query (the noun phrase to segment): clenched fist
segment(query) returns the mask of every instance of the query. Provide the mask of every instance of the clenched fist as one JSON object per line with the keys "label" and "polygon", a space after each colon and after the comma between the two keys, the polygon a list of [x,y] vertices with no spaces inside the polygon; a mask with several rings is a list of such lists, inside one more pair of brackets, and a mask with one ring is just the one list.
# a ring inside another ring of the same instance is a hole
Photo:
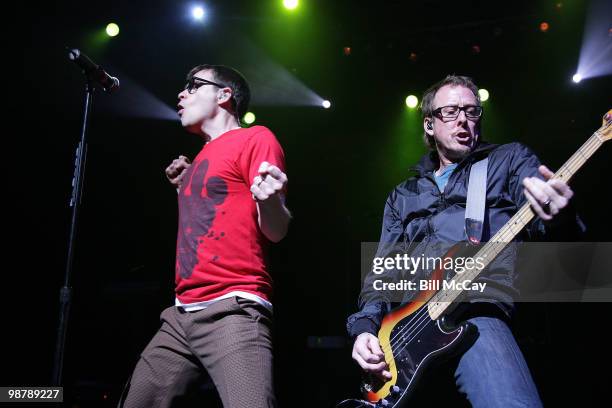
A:
{"label": "clenched fist", "polygon": [[261,163],[258,171],[259,175],[254,178],[253,183],[250,189],[254,199],[257,201],[262,202],[275,195],[284,189],[287,183],[288,179],[285,173],[284,173],[277,167],[265,161]]}
{"label": "clenched fist", "polygon": [[186,171],[191,165],[190,160],[186,157],[181,155],[176,159],[166,168],[165,172],[166,176],[172,185],[176,188],[177,192],[179,191],[182,181],[184,175]]}

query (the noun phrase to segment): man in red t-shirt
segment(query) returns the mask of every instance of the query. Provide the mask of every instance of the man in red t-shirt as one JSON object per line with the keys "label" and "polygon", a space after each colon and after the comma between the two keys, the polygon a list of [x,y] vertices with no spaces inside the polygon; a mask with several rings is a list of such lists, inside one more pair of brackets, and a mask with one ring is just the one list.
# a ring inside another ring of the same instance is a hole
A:
{"label": "man in red t-shirt", "polygon": [[178,193],[179,223],[177,242],[175,304],[161,313],[161,327],[144,351],[124,392],[119,406],[132,407],[169,407],[206,371],[212,378],[225,408],[275,407],[272,376],[271,305],[272,281],[265,263],[265,254],[268,241],[279,242],[286,234],[291,216],[284,203],[287,180],[283,150],[272,132],[263,126],[241,129],[239,118],[246,113],[250,97],[248,83],[237,71],[223,66],[199,65],[189,72],[185,89],[179,93],[178,113],[184,128],[204,138],[204,146],[191,163],[185,156],[179,156],[166,170],[167,177]]}

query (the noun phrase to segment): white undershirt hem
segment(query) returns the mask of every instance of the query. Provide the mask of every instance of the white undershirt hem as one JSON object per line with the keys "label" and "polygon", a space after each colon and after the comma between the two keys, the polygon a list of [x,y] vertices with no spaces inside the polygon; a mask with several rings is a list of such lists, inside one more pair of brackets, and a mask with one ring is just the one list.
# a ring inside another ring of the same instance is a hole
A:
{"label": "white undershirt hem", "polygon": [[193,303],[186,303],[188,304],[181,303],[177,296],[175,299],[175,306],[179,307],[183,310],[187,312],[191,312],[205,309],[212,304],[221,300],[233,297],[239,297],[254,301],[260,304],[265,307],[272,312],[273,310],[273,304],[259,296],[249,292],[239,291],[233,291],[213,299],[205,301]]}

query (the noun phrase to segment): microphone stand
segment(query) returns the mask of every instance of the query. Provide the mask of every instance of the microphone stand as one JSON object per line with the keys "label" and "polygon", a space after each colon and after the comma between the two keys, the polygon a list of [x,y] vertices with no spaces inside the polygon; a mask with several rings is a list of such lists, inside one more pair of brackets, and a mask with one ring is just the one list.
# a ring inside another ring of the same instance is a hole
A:
{"label": "microphone stand", "polygon": [[64,284],[60,291],[59,299],[60,303],[59,314],[53,370],[52,385],[59,387],[62,383],[64,356],[68,320],[72,298],[71,278],[73,266],[75,241],[77,230],[77,224],[84,177],[87,148],[86,137],[94,89],[95,91],[94,82],[90,75],[86,75],[85,101],[82,127],[81,130],[81,137],[75,153],[75,164],[74,175],[72,181],[72,194],[69,205],[72,207],[72,213],[66,265],[65,273]]}

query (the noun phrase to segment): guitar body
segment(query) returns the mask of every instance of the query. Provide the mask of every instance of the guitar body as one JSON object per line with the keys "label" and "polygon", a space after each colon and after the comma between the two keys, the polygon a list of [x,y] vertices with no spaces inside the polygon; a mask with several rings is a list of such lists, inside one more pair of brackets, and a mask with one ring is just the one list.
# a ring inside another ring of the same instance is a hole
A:
{"label": "guitar body", "polygon": [[[420,292],[416,299],[393,310],[384,317],[378,337],[392,376],[386,383],[373,376],[362,384],[362,391],[369,402],[389,407],[398,407],[412,395],[420,379],[430,366],[468,348],[475,338],[476,330],[472,324],[465,322],[453,327],[445,316],[435,320],[431,318],[428,309],[428,302],[436,292],[435,288],[441,287],[444,271],[439,268],[432,273],[430,280],[432,289]],[[466,243],[459,243],[449,250],[444,258],[454,256],[464,248]]]}
{"label": "guitar body", "polygon": [[[430,366],[466,349],[471,344],[476,331],[472,324],[466,322],[451,330],[445,329],[443,319],[435,321],[427,317],[427,321],[421,323],[417,335],[411,336],[410,347],[399,347],[392,351],[392,358],[386,357],[392,374],[392,379],[385,383],[374,380],[370,383],[365,384],[361,387],[366,393],[366,400],[375,403],[385,399],[389,407],[398,407],[412,395],[420,379]],[[414,324],[413,319],[407,318],[400,321],[390,332],[392,336],[400,334],[408,326]]]}

